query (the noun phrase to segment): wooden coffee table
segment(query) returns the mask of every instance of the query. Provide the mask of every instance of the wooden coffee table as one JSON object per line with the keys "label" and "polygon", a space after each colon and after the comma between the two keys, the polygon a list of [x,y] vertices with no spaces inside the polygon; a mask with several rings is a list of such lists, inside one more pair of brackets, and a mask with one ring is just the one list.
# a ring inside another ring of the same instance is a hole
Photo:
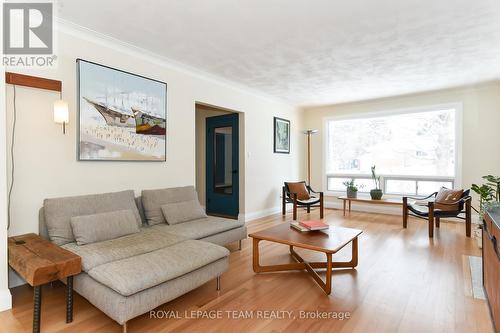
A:
{"label": "wooden coffee table", "polygon": [[[358,263],[358,237],[362,232],[361,230],[341,227],[331,226],[328,230],[305,232],[301,232],[293,228],[287,223],[285,223],[265,230],[250,234],[249,237],[253,238],[253,269],[255,273],[297,270],[306,270],[314,279],[328,296],[331,292],[331,277],[333,268],[355,268]],[[261,266],[259,262],[260,257],[259,250],[259,244],[262,240],[282,244],[289,245],[290,254],[298,262],[285,264]],[[295,252],[294,247],[320,252],[326,254],[326,262],[307,262]],[[350,243],[352,243],[352,259],[348,262],[332,262],[332,256]],[[326,269],[326,281],[323,281],[316,271],[318,269]]]}

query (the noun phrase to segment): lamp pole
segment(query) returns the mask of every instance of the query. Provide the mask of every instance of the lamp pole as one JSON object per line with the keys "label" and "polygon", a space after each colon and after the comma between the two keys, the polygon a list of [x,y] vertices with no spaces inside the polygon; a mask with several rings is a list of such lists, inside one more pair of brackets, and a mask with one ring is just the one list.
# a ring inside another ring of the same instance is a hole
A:
{"label": "lamp pole", "polygon": [[317,133],[318,131],[319,130],[311,129],[307,129],[309,130],[304,130],[303,133],[307,135],[307,171],[308,177],[307,175],[308,181],[308,185],[311,186],[311,137],[312,135]]}

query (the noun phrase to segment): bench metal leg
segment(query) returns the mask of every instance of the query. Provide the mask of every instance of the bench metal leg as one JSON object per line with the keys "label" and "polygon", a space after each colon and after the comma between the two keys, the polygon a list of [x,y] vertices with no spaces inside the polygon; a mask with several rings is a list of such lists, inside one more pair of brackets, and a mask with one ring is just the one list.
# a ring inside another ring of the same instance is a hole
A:
{"label": "bench metal leg", "polygon": [[217,276],[216,281],[216,290],[219,291],[220,291],[220,276]]}
{"label": "bench metal leg", "polygon": [[73,320],[73,276],[69,276],[67,277],[66,286],[66,323],[71,323]]}
{"label": "bench metal leg", "polygon": [[40,319],[41,311],[40,313],[41,307],[42,287],[40,286],[35,286],[34,289],[34,301],[33,322],[33,332],[35,333],[39,333],[40,331]]}

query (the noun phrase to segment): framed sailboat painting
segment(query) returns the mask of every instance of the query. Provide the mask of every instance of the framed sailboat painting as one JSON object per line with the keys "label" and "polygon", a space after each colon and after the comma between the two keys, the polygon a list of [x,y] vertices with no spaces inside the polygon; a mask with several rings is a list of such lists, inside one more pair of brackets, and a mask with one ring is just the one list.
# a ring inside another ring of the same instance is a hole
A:
{"label": "framed sailboat painting", "polygon": [[151,79],[77,58],[78,79],[78,106],[79,112],[78,159],[83,161],[166,161],[167,117],[167,87],[166,83]]}

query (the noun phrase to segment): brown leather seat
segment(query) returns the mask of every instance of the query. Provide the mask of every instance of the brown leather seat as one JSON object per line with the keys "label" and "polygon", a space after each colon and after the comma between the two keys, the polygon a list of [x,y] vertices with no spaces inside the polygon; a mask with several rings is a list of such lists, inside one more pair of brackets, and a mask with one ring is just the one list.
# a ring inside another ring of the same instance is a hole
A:
{"label": "brown leather seat", "polygon": [[315,191],[304,181],[299,182],[285,182],[282,191],[282,214],[285,215],[286,213],[286,203],[293,203],[293,220],[297,220],[297,207],[306,207],[308,213],[310,213],[310,207],[320,207],[320,218],[322,219],[324,215],[324,207],[323,192],[319,192]]}

